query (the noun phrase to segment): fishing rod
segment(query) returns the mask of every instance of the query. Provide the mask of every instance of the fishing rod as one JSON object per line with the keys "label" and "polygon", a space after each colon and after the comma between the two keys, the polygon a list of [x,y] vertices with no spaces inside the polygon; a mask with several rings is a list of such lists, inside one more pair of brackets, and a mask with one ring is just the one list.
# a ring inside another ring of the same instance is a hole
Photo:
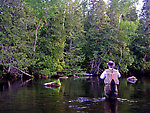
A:
{"label": "fishing rod", "polygon": [[120,48],[121,55],[120,60],[118,66],[118,71],[121,63],[122,57],[122,48]]}

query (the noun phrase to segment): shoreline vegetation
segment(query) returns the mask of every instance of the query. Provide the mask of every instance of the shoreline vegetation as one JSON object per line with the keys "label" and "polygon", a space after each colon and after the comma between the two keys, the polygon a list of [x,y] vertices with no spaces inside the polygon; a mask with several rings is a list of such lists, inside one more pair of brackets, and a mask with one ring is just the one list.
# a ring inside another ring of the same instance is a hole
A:
{"label": "shoreline vegetation", "polygon": [[[64,71],[58,71],[57,74],[52,76],[39,74],[35,74],[31,75],[17,68],[17,67],[12,66],[6,71],[5,69],[5,72],[1,72],[3,71],[1,70],[0,76],[1,74],[0,79],[7,79],[11,80],[10,79],[14,80],[15,79],[30,79],[34,78],[39,79],[48,79],[52,78],[52,79],[56,78],[55,79],[61,78],[66,79],[69,77],[79,78],[80,77],[91,77],[100,76],[100,74],[92,74],[81,71],[80,73],[70,73],[68,74]],[[147,70],[143,70],[139,71],[126,73],[121,73],[122,77],[128,77],[132,75],[136,76],[137,77],[145,76],[150,77],[150,73],[149,75],[150,72]],[[12,67],[12,70],[15,69],[15,72],[10,72],[11,70]]]}
{"label": "shoreline vegetation", "polygon": [[70,77],[70,76],[77,77],[89,75],[90,76],[100,75],[107,66],[107,62],[110,60],[114,61],[116,65],[115,69],[119,68],[119,72],[124,76],[135,74],[140,77],[144,75],[149,76],[150,70],[150,26],[149,22],[150,18],[150,2],[146,0],[143,0],[143,7],[139,14],[136,7],[137,0],[112,0],[107,4],[102,0],[93,0],[89,1],[81,0],[18,0],[9,1],[3,0],[0,3],[0,74],[0,78],[12,79],[15,78],[44,78],[61,77],[65,76]]}

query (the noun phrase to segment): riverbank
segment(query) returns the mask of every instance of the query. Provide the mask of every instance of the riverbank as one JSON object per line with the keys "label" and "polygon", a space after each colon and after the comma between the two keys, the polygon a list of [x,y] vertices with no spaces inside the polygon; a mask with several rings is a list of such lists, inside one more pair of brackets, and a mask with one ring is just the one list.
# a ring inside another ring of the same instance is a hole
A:
{"label": "riverbank", "polygon": [[[42,79],[57,78],[64,78],[73,77],[75,78],[85,76],[92,76],[90,77],[95,76],[100,76],[100,74],[96,75],[84,72],[83,71],[71,74],[68,74],[64,71],[60,72],[62,71],[55,72],[57,73],[54,75],[44,75],[37,73],[33,73],[33,75],[31,75],[25,72],[21,71],[21,73],[17,72],[16,73],[12,72],[5,72],[7,71],[3,72],[1,69],[0,74],[0,79],[7,79],[5,80],[9,79],[7,80],[14,79],[23,79],[21,78],[27,79],[34,78],[38,79]],[[139,78],[140,77],[145,76],[150,77],[150,70],[143,70],[139,71],[130,71],[127,73],[121,73],[122,77],[126,77],[126,78],[130,76],[135,76]]]}

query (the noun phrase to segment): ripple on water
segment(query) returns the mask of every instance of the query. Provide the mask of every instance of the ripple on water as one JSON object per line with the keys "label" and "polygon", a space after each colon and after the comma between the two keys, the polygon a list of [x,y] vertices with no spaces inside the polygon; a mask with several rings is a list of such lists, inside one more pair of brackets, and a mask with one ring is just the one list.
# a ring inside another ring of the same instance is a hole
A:
{"label": "ripple on water", "polygon": [[[98,103],[99,102],[105,101],[106,98],[105,97],[99,98],[93,98],[83,97],[79,97],[75,100],[70,100],[67,102],[71,103],[75,102],[79,103],[88,102]],[[133,103],[137,103],[138,101],[131,100],[119,98],[116,99],[120,102],[126,102]]]}
{"label": "ripple on water", "polygon": [[120,102],[126,102],[124,101],[131,103],[137,103],[138,101],[131,100],[119,98],[116,99]]}
{"label": "ripple on water", "polygon": [[80,97],[75,100],[68,101],[69,103],[74,102],[82,103],[85,102],[91,102],[95,103],[104,101],[105,99],[105,97],[101,98],[92,98],[84,97]]}

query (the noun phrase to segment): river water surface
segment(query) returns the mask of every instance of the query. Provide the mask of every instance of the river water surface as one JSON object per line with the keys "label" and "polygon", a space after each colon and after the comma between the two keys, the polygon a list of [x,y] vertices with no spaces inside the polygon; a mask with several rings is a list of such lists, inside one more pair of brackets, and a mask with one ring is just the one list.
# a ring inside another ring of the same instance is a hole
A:
{"label": "river water surface", "polygon": [[81,78],[76,78],[60,79],[62,86],[58,88],[50,88],[44,87],[44,83],[51,81],[49,80],[32,80],[21,82],[23,81],[0,81],[0,113],[150,113],[150,79],[148,78],[138,79],[138,81],[134,84],[128,83],[126,79],[127,78],[121,78],[120,81],[119,90],[119,94],[117,100],[113,102],[107,101],[105,100],[103,88],[104,87],[103,80],[101,80],[97,77],[83,77]]}

